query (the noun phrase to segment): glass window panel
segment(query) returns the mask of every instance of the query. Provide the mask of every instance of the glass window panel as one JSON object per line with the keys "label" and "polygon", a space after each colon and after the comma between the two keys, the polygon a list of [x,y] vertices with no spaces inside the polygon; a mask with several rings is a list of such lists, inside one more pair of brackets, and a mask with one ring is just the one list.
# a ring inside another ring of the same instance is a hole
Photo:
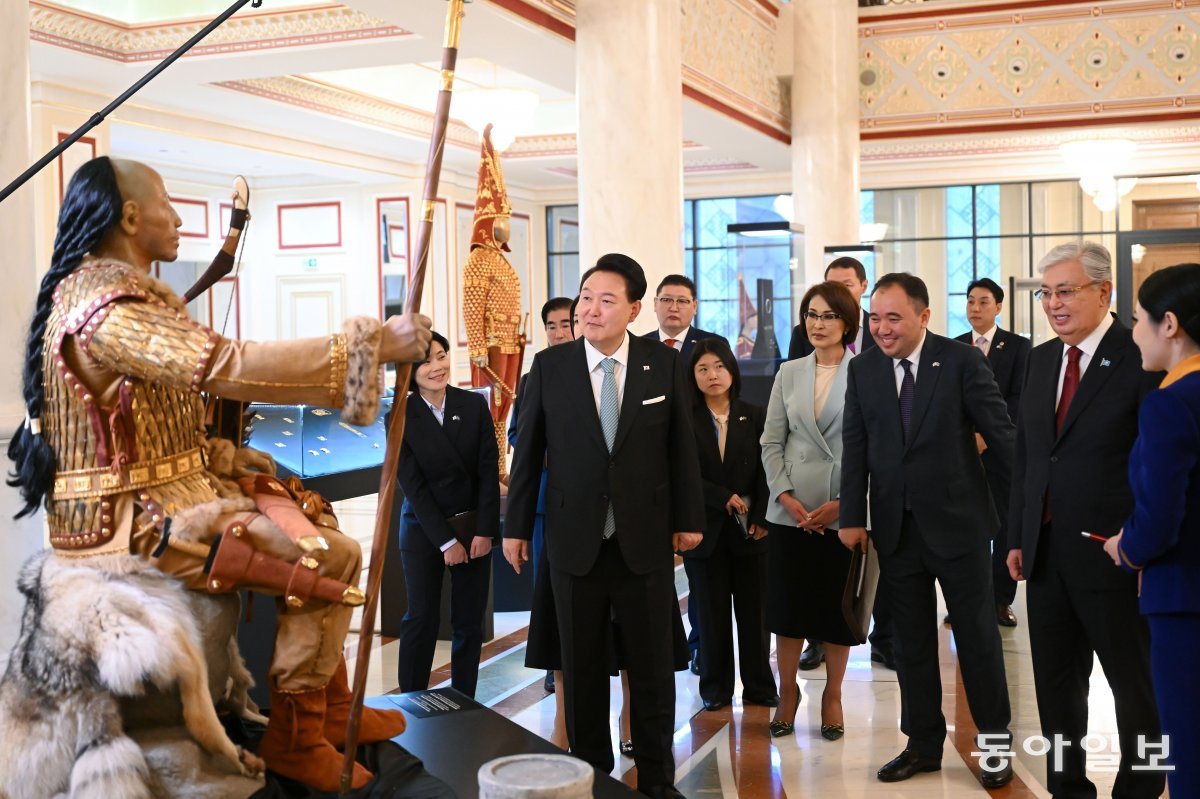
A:
{"label": "glass window panel", "polygon": [[1034,234],[1076,234],[1115,230],[1117,211],[1101,212],[1090,197],[1083,192],[1077,181],[1059,181],[1032,184],[1030,199]]}
{"label": "glass window panel", "polygon": [[552,206],[547,209],[547,253],[579,253],[579,221],[578,206]]}
{"label": "glass window panel", "polygon": [[[943,238],[948,236],[947,227],[947,187],[917,189],[879,190],[873,192],[874,221],[889,224],[885,239]],[[970,186],[953,188],[965,188],[968,196],[966,210],[967,226],[965,232],[957,235],[970,235]]]}
{"label": "glass window panel", "polygon": [[[995,209],[998,219],[998,225],[993,233],[989,230],[977,229],[977,235],[999,235],[1004,236],[1024,234],[1030,232],[1030,187],[1026,184],[1002,184],[996,187],[997,193]],[[976,214],[979,215],[979,193],[977,189],[976,194]]]}
{"label": "glass window panel", "polygon": [[737,246],[736,234],[729,234],[727,229],[729,224],[764,222],[782,222],[786,221],[774,208],[776,194],[748,197],[705,199],[694,201],[697,211],[695,217],[697,247],[712,247]]}
{"label": "glass window panel", "polygon": [[[1002,283],[1001,271],[1001,253],[1003,240],[996,238],[978,238],[975,243],[975,254],[974,279],[989,278],[999,284]],[[1019,243],[1021,239],[1013,239]]]}
{"label": "glass window panel", "polygon": [[552,255],[548,256],[548,279],[549,297],[563,296],[574,298],[578,293],[580,277],[579,260],[578,254],[573,254]]}
{"label": "glass window panel", "polygon": [[870,190],[860,191],[860,223],[871,223],[875,222],[875,192]]}
{"label": "glass window panel", "polygon": [[950,237],[961,237],[973,235],[973,191],[971,186],[952,186],[945,190],[946,209],[945,214],[945,236]]}
{"label": "glass window panel", "polygon": [[695,201],[691,200],[685,200],[683,210],[684,220],[683,247],[687,249],[695,246],[693,225],[694,217],[694,207]]}
{"label": "glass window panel", "polygon": [[948,239],[945,244],[946,282],[947,290],[953,294],[966,294],[967,286],[974,278],[974,256],[971,239]]}
{"label": "glass window panel", "polygon": [[921,242],[882,242],[878,245],[875,267],[877,277],[893,272],[907,272],[921,277],[926,283],[931,300],[931,316],[929,327],[935,332],[944,334],[947,327],[946,287],[947,269],[947,240],[941,239]]}
{"label": "glass window panel", "polygon": [[694,266],[696,277],[697,291],[700,301],[697,307],[697,327],[729,337],[731,333],[735,338],[738,331],[737,306],[735,301],[737,297],[737,250],[732,248],[696,250]]}

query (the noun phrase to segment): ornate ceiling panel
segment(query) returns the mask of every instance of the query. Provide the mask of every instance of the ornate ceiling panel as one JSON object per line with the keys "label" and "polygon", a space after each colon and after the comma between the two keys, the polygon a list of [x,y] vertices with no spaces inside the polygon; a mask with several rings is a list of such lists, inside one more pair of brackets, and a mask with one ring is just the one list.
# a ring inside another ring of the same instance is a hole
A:
{"label": "ornate ceiling panel", "polygon": [[1105,0],[1090,3],[1052,2],[1016,8],[1004,3],[979,3],[916,13],[865,18],[860,25],[859,91],[863,139],[1016,129],[1200,118],[1200,0]]}
{"label": "ornate ceiling panel", "polygon": [[[244,52],[362,40],[412,36],[410,32],[335,3],[322,3],[281,11],[247,11],[229,20],[193,49],[189,55]],[[159,61],[207,23],[209,19],[140,24],[129,24],[40,0],[31,0],[30,5],[30,37],[34,40],[121,62]]]}

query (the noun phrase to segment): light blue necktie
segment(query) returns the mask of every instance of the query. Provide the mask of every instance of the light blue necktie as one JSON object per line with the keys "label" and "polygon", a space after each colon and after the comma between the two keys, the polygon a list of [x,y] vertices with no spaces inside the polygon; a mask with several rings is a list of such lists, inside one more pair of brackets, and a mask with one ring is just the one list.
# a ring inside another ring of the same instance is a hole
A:
{"label": "light blue necktie", "polygon": [[[617,387],[615,375],[616,360],[612,358],[605,358],[599,363],[604,373],[600,397],[600,421],[608,449],[611,455],[614,444],[619,420],[619,407]],[[610,499],[603,534],[604,539],[611,538],[615,532],[615,517]]]}

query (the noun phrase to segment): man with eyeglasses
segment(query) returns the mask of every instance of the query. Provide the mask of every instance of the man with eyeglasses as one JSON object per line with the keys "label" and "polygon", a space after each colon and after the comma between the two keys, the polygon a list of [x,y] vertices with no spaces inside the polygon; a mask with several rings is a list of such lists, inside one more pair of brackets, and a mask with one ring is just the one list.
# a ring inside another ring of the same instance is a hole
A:
{"label": "man with eyeglasses", "polygon": [[[718,334],[692,327],[698,304],[695,283],[683,274],[668,274],[658,285],[654,299],[654,310],[659,326],[657,330],[645,334],[645,338],[661,341],[680,353],[679,362],[690,385],[695,379],[689,374],[691,352],[696,341],[708,338],[719,337]],[[699,675],[699,618],[695,603],[688,602],[690,669],[693,674]]]}
{"label": "man with eyeglasses", "polygon": [[[996,320],[1003,309],[1004,291],[995,281],[985,277],[968,283],[967,317],[972,329],[956,339],[981,350],[1006,401],[1010,418],[1016,424],[1027,359],[1031,346],[1029,339],[998,327]],[[976,437],[989,485],[1001,523],[1000,533],[993,543],[993,587],[995,598],[997,623],[1001,626],[1016,627],[1018,622],[1012,608],[1017,586],[1007,569],[1007,515],[1010,492],[1008,471],[999,468],[982,437],[977,432]],[[948,614],[945,623],[951,623]]]}
{"label": "man with eyeglasses", "polygon": [[692,348],[697,340],[718,337],[718,334],[692,327],[698,306],[695,283],[688,277],[678,274],[668,274],[658,285],[654,299],[654,311],[658,321],[658,329],[649,333],[645,337],[663,342],[680,352],[679,362],[687,371]]}
{"label": "man with eyeglasses", "polygon": [[1137,435],[1141,399],[1157,385],[1162,375],[1144,372],[1130,329],[1109,314],[1113,288],[1111,256],[1103,246],[1086,240],[1055,246],[1040,261],[1041,287],[1036,293],[1055,337],[1031,350],[1018,420],[1017,449],[1012,472],[1008,565],[1013,580],[1027,580],[1028,624],[1041,733],[1049,740],[1063,740],[1061,768],[1048,767],[1047,786],[1054,797],[1096,797],[1096,787],[1086,776],[1089,684],[1094,658],[1098,657],[1114,697],[1121,761],[1112,796],[1157,798],[1164,790],[1164,772],[1146,767],[1147,741],[1153,752],[1161,733],[1151,681],[1148,626],[1139,612],[1135,577],[1113,566],[1096,537],[1116,536],[1134,506],[1127,475],[1127,458]]}

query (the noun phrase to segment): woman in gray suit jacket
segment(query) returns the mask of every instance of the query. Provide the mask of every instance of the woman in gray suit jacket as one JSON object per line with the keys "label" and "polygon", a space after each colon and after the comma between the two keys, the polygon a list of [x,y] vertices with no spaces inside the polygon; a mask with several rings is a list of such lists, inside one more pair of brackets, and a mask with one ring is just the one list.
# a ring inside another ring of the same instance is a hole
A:
{"label": "woman in gray suit jacket", "polygon": [[783,364],[774,381],[761,446],[770,499],[767,510],[769,552],[767,621],[769,630],[777,635],[780,702],[770,728],[773,738],[792,734],[800,695],[795,677],[805,638],[824,641],[827,676],[821,707],[821,735],[828,740],[837,740],[845,733],[840,694],[850,646],[856,643],[842,616],[841,599],[850,564],[850,551],[841,545],[836,532],[842,449],[842,415],[850,357],[846,344],[855,340],[861,319],[854,296],[840,283],[826,282],[811,287],[800,304],[800,318],[815,349],[811,355]]}

